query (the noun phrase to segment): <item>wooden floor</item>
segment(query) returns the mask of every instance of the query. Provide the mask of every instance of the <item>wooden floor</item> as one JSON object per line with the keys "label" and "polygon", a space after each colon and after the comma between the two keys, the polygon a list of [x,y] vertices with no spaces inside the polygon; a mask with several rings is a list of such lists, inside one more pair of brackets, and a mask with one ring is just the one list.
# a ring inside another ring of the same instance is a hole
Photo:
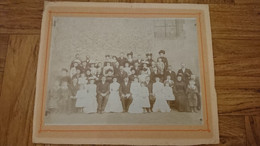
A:
{"label": "wooden floor", "polygon": [[[161,2],[168,3],[172,2],[195,3],[201,3],[210,4],[210,11],[212,34],[216,84],[216,89],[218,97],[218,105],[221,145],[232,145],[237,146],[244,145],[253,146],[260,145],[260,0],[142,0],[138,1],[130,0],[113,0],[111,1],[130,2]],[[28,0],[25,2],[18,0],[8,1],[10,0],[0,0],[0,91],[1,95],[0,100],[0,146],[28,146],[32,145],[32,126],[35,86],[35,81],[38,51],[43,5],[43,0]]]}

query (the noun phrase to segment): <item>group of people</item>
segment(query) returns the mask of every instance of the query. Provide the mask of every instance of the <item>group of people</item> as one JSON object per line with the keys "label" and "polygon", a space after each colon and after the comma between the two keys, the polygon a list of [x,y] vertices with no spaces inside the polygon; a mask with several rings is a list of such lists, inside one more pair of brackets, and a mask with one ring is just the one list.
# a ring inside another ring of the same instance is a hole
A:
{"label": "group of people", "polygon": [[76,54],[74,60],[71,62],[69,70],[65,68],[61,69],[61,75],[57,77],[53,85],[49,89],[47,104],[47,109],[46,113],[74,113],[78,112],[91,113],[118,112],[140,113],[161,112],[168,112],[175,110],[182,112],[197,112],[200,108],[200,86],[198,78],[192,74],[191,70],[186,68],[184,63],[181,64],[181,69],[178,70],[177,74],[173,71],[172,66],[168,64],[168,60],[165,56],[165,51],[160,49],[159,56],[155,61],[153,58],[152,53],[146,53],[146,59],[143,59],[140,54],[134,59],[134,55],[132,51],[126,55],[122,52],[119,57],[115,56],[105,55],[105,62],[98,62],[91,60],[88,55],[84,61],[80,59],[79,54]]}

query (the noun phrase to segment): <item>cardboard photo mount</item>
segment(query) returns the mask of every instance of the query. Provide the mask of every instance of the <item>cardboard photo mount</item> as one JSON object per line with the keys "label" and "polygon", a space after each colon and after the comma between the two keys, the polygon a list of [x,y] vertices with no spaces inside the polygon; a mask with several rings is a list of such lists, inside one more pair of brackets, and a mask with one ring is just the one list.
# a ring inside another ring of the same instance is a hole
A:
{"label": "cardboard photo mount", "polygon": [[[40,143],[65,144],[114,144],[149,145],[180,145],[203,144],[214,144],[219,143],[218,118],[217,109],[217,99],[215,90],[214,71],[211,34],[209,10],[208,5],[188,4],[166,4],[132,3],[103,3],[81,2],[45,2],[45,6],[43,14],[40,45],[38,62],[34,113],[33,130],[33,143]],[[197,24],[199,58],[202,108],[203,114],[203,125],[191,125],[187,126],[181,125],[44,125],[46,93],[47,87],[48,67],[49,63],[52,23],[52,18],[59,17],[106,17],[111,18],[115,17],[132,18],[196,18]]]}

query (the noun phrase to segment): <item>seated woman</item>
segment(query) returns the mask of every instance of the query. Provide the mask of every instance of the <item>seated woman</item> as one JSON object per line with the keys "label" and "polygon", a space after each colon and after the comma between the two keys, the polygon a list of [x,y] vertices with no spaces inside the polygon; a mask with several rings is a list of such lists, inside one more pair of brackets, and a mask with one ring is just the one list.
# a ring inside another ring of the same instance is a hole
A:
{"label": "seated woman", "polygon": [[105,62],[105,67],[103,69],[103,75],[106,76],[108,75],[108,70],[111,70],[114,75],[114,70],[113,65],[112,67],[110,62]]}

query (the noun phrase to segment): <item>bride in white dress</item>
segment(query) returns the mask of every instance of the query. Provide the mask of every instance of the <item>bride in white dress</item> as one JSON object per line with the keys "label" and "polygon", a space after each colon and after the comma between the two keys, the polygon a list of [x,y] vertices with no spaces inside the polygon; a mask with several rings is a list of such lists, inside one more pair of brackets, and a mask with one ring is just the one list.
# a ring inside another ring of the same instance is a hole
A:
{"label": "bride in white dress", "polygon": [[153,85],[153,93],[156,99],[156,100],[153,107],[153,112],[170,112],[171,109],[170,109],[164,96],[164,87],[163,83],[160,82],[160,78],[158,77],[156,77],[156,81]]}
{"label": "bride in white dress", "polygon": [[120,102],[119,89],[120,85],[117,81],[117,78],[115,77],[113,77],[113,81],[110,85],[110,93],[107,104],[105,110],[105,112],[121,112],[123,111],[121,101]]}
{"label": "bride in white dress", "polygon": [[134,78],[134,80],[131,84],[130,91],[132,95],[133,100],[131,106],[129,108],[129,113],[143,113],[143,109],[141,101],[140,92],[141,85],[140,84],[138,81],[138,78]]}
{"label": "bride in white dress", "polygon": [[92,77],[90,80],[90,84],[86,85],[86,89],[87,93],[86,103],[84,109],[83,108],[84,113],[93,113],[97,112],[97,100],[96,95],[97,95],[96,91],[96,87],[97,87],[95,83],[94,85],[94,80]]}

